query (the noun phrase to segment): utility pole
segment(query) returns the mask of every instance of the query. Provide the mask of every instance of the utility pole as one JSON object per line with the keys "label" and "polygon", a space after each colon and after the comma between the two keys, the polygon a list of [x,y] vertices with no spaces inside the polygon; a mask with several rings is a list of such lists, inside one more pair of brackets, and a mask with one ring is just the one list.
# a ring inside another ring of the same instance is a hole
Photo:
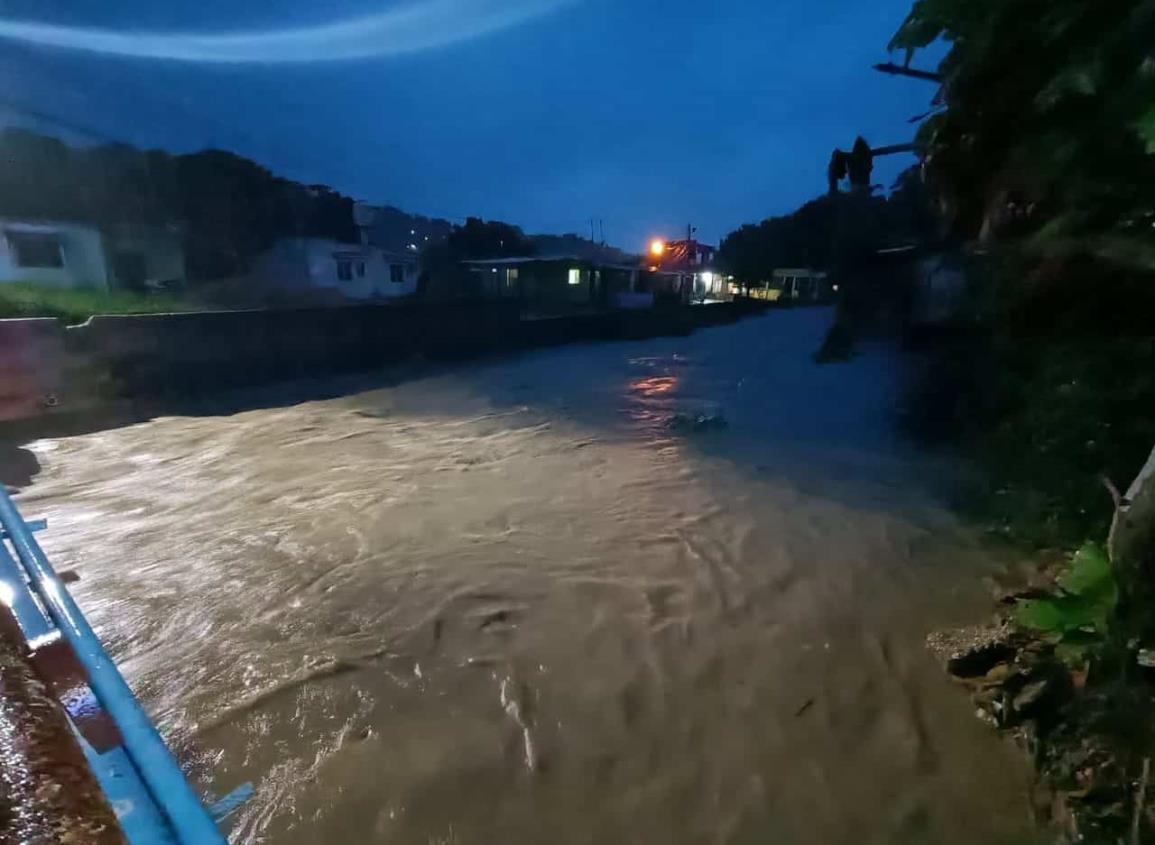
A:
{"label": "utility pole", "polygon": [[828,182],[829,192],[832,196],[838,192],[838,183],[844,178],[849,177],[852,189],[870,190],[870,178],[874,164],[874,159],[883,156],[916,151],[916,146],[912,143],[894,144],[876,148],[871,148],[864,138],[858,137],[851,152],[835,149],[832,155],[828,169]]}

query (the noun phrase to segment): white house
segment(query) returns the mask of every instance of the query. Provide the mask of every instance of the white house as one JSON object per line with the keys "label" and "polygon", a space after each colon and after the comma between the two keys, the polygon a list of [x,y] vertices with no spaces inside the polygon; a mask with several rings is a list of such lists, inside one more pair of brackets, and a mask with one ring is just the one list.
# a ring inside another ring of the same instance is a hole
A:
{"label": "white house", "polygon": [[348,300],[371,300],[394,299],[415,294],[419,275],[417,257],[409,254],[392,253],[371,245],[346,243],[320,238],[282,238],[254,263],[252,275],[257,282],[268,289],[290,294],[306,295],[313,293],[336,295]]}
{"label": "white house", "polygon": [[179,233],[166,227],[127,225],[102,228],[92,224],[61,221],[0,219],[0,284],[11,282],[28,282],[65,287],[124,288],[142,290],[184,283],[185,278],[184,256]]}

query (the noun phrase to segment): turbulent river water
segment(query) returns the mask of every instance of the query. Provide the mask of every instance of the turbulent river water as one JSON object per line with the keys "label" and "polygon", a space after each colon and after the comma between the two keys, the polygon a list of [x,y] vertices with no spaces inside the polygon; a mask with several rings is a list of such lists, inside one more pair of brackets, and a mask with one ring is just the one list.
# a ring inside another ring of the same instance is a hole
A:
{"label": "turbulent river water", "polygon": [[252,396],[245,410],[221,408],[28,444],[41,469],[19,499],[26,514],[50,519],[42,542],[57,565],[80,573],[74,592],[140,696],[202,786],[215,795],[252,780],[257,797],[228,822],[233,843],[856,843],[981,843],[1025,841],[1027,773],[1020,757],[975,720],[966,701],[925,654],[921,641],[932,626],[972,621],[987,612],[979,579],[994,566],[990,553],[935,500],[935,464],[905,448],[890,425],[900,362],[882,349],[847,364],[818,368],[810,359],[831,316],[825,309],[779,312],[682,338],[571,346],[481,362],[335,381],[324,400],[299,387]]}

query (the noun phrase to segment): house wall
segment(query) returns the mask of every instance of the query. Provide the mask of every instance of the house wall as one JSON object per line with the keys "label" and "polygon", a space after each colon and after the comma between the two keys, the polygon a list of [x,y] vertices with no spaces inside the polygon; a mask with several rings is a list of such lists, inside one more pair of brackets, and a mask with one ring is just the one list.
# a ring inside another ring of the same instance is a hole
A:
{"label": "house wall", "polygon": [[[350,299],[363,300],[372,298],[378,290],[383,289],[388,279],[388,270],[378,250],[363,250],[359,245],[343,244],[325,240],[309,240],[307,251],[309,281],[314,288],[333,290]],[[364,275],[357,275],[355,266],[352,279],[342,280],[338,274],[338,258],[335,253],[344,254],[353,264],[364,263]]]}
{"label": "house wall", "polygon": [[[417,292],[418,270],[416,262],[387,254],[377,248],[336,242],[324,239],[282,239],[255,262],[252,275],[263,286],[284,293],[306,294],[310,291],[330,292],[341,297],[354,300],[388,299],[410,296]],[[341,279],[338,270],[338,260],[350,260],[354,276],[348,280]],[[405,280],[399,284],[391,280],[391,267],[394,263],[405,266]],[[363,277],[357,275],[355,265],[363,261],[365,270]]]}
{"label": "house wall", "polygon": [[[540,315],[559,314],[596,307],[613,308],[624,294],[651,292],[638,284],[639,272],[627,268],[603,267],[582,259],[539,259],[515,264],[495,263],[469,264],[477,294],[489,300],[519,298],[527,312]],[[515,268],[519,275],[515,286],[506,285],[506,273]],[[570,284],[571,269],[580,273],[580,284]],[[633,303],[630,307],[638,307],[639,300],[626,298]]]}
{"label": "house wall", "polygon": [[[96,227],[83,224],[50,222],[38,223],[10,220],[0,220],[0,282],[31,282],[62,287],[79,287],[86,286],[108,289],[109,276],[102,236]],[[63,266],[58,268],[18,266],[7,236],[8,232],[55,234],[61,242]]]}
{"label": "house wall", "polygon": [[130,280],[117,278],[115,257],[117,252],[130,252],[138,254],[144,259],[145,278],[148,282],[183,283],[186,278],[184,250],[179,235],[161,228],[133,228],[106,234],[105,240],[110,286],[125,287]]}
{"label": "house wall", "polygon": [[[527,307],[534,310],[563,310],[577,306],[588,306],[596,303],[591,266],[585,262],[575,261],[544,261],[522,265],[523,297]],[[578,269],[581,275],[581,284],[569,285],[569,274],[571,269]]]}
{"label": "house wall", "polygon": [[[378,288],[375,293],[377,297],[386,299],[415,296],[417,292],[420,270],[418,262],[407,256],[393,256],[383,252],[381,256],[384,266],[384,281]],[[395,265],[402,266],[405,280],[401,282],[393,282],[391,267]]]}

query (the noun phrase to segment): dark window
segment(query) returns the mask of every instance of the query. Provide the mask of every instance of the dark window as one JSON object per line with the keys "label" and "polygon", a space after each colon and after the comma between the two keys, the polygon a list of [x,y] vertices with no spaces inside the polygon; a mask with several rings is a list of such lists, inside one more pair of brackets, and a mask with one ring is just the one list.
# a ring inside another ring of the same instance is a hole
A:
{"label": "dark window", "polygon": [[356,264],[356,274],[358,278],[363,278],[365,275],[365,262],[359,260]]}
{"label": "dark window", "polygon": [[63,268],[63,255],[59,238],[56,234],[19,232],[7,232],[7,238],[16,266],[28,268]]}
{"label": "dark window", "polygon": [[405,266],[401,264],[392,264],[390,267],[390,281],[393,283],[401,284],[405,282]]}
{"label": "dark window", "polygon": [[352,262],[347,260],[337,260],[337,276],[340,281],[351,281],[353,277],[352,270]]}

